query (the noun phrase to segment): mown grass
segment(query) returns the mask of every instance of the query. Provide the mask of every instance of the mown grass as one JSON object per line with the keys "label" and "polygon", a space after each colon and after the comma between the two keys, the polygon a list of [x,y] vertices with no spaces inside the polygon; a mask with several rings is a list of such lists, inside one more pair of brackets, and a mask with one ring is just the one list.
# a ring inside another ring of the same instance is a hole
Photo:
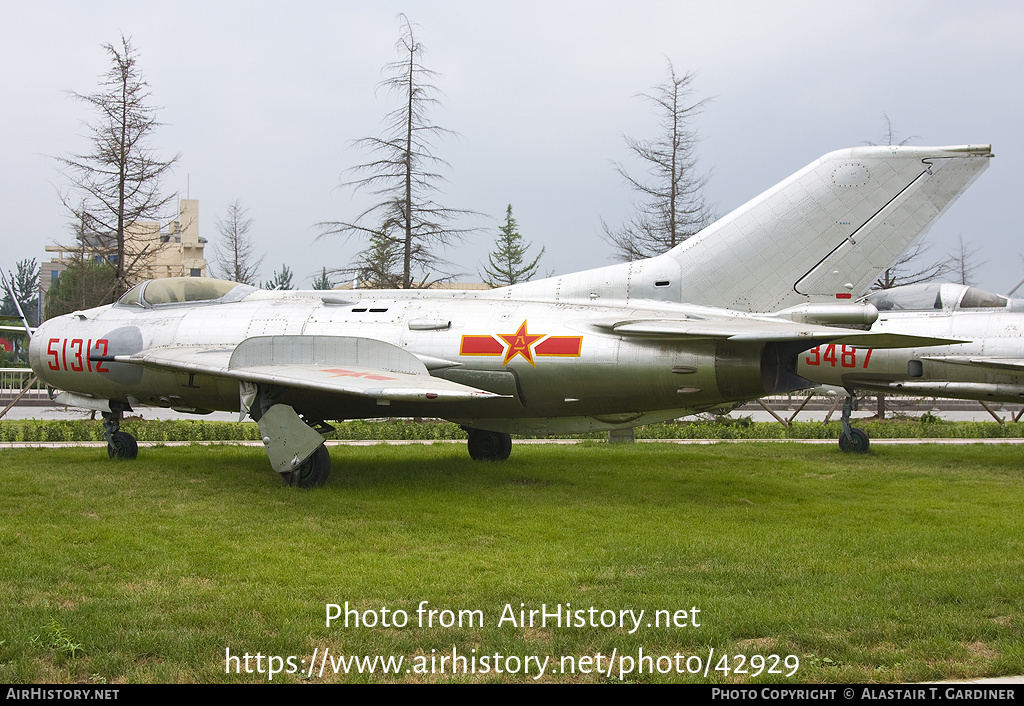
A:
{"label": "mown grass", "polygon": [[[1019,447],[883,447],[854,459],[830,448],[749,444],[688,447],[654,444],[619,446],[516,447],[508,463],[473,463],[459,446],[333,448],[334,475],[323,489],[308,492],[282,486],[259,448],[194,446],[144,449],[137,462],[109,462],[95,449],[30,449],[4,452],[0,579],[0,682],[265,682],[266,674],[225,674],[225,652],[310,657],[314,650],[365,655],[495,654],[568,656],[663,654],[797,654],[802,663],[792,682],[922,681],[1024,673],[1024,520],[1019,510],[1024,482]],[[498,626],[501,609],[522,603],[528,608],[569,603],[575,608],[699,610],[701,627],[621,629]],[[414,621],[405,629],[325,627],[325,604],[348,602],[360,610],[405,609]],[[419,628],[414,624],[420,600],[437,609],[482,610],[484,626]],[[327,673],[322,681],[446,681],[451,676],[337,676]],[[725,674],[711,670],[707,682],[786,681],[785,677]],[[547,674],[545,681],[607,681],[597,674]],[[704,677],[644,674],[631,681],[705,681]],[[532,681],[528,676],[490,674],[457,681]],[[302,675],[278,675],[274,681],[303,681]]]}

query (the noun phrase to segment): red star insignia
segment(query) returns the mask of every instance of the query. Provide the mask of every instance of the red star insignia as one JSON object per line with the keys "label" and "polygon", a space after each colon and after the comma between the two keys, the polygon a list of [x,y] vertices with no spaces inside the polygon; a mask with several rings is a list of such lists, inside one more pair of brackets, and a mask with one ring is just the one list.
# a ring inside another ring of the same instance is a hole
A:
{"label": "red star insignia", "polygon": [[322,369],[322,372],[336,373],[330,377],[355,377],[373,380],[394,380],[395,378],[371,372],[363,371],[364,372],[339,369]]}
{"label": "red star insignia", "polygon": [[504,358],[503,367],[509,363],[511,359],[517,355],[522,357],[533,366],[535,367],[532,350],[531,346],[540,339],[544,338],[545,334],[536,335],[527,333],[527,322],[524,320],[515,334],[498,334],[498,337],[504,341],[508,346]]}

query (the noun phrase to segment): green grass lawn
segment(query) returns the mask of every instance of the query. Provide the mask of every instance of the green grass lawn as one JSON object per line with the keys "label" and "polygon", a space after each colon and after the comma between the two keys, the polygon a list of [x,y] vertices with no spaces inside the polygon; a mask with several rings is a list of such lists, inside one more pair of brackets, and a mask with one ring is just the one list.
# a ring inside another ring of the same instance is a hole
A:
{"label": "green grass lawn", "polygon": [[[626,681],[896,682],[1024,674],[1024,474],[1019,446],[881,447],[855,458],[830,447],[749,443],[694,447],[654,444],[613,446],[591,442],[574,446],[516,446],[508,463],[474,463],[460,445],[332,448],[334,471],[326,487],[311,492],[284,487],[258,447],[144,448],[136,462],[109,462],[101,449],[32,449],[4,451],[0,578],[0,682],[267,682],[265,657],[262,673],[226,673],[226,654],[294,657],[292,673],[276,674],[273,681],[533,681],[538,666],[506,662],[501,674],[492,655],[549,658],[541,681],[618,681],[631,656],[683,657],[713,658],[707,674],[640,674],[622,674]],[[640,628],[499,624],[504,607],[538,609],[568,604],[577,609],[646,611]],[[404,657],[400,674],[333,674],[303,674],[327,650],[332,659],[348,655]],[[326,605],[346,603],[360,611],[406,611],[406,627],[324,625]],[[477,611],[484,624],[419,627],[416,610],[422,600],[433,610]],[[491,658],[485,675],[435,673],[453,650],[462,657]],[[696,606],[700,627],[648,627],[656,610],[689,611]],[[753,655],[779,655],[779,673],[754,676]],[[612,676],[585,671],[578,660],[601,655]],[[791,654],[800,661],[794,677],[782,661]]]}

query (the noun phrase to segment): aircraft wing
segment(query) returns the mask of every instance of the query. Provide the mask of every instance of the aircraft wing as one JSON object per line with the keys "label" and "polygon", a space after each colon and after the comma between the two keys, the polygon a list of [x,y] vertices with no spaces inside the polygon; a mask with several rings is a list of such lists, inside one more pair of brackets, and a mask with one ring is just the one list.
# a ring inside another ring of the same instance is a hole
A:
{"label": "aircraft wing", "polygon": [[866,348],[900,348],[956,344],[964,342],[959,340],[886,333],[882,333],[793,322],[775,319],[738,317],[734,318],[698,319],[643,319],[596,323],[599,327],[619,335],[652,338],[679,339],[727,339],[733,341],[767,342],[806,341],[811,345],[819,343],[830,343]]}
{"label": "aircraft wing", "polygon": [[996,357],[941,356],[922,356],[922,359],[939,362],[954,364],[975,366],[993,368],[1005,371],[1016,372],[1024,372],[1024,360],[1018,358]]}
{"label": "aircraft wing", "polygon": [[190,374],[196,374],[369,398],[402,401],[436,400],[459,401],[505,397],[500,395],[429,375],[423,363],[406,351],[381,341],[348,337],[316,336],[267,336],[247,339],[234,348],[193,346],[173,346],[154,348],[127,355],[93,356],[93,361],[107,361]]}

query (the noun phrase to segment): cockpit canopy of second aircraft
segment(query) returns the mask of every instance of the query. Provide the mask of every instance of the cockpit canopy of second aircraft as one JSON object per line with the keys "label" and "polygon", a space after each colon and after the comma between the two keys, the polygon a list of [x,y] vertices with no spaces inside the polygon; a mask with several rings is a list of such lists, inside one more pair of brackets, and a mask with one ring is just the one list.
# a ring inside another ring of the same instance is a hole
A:
{"label": "cockpit canopy of second aircraft", "polygon": [[880,312],[893,311],[931,311],[956,310],[1001,309],[1020,310],[1024,302],[986,291],[976,287],[952,283],[928,283],[893,288],[876,292],[866,297],[864,300],[874,305]]}
{"label": "cockpit canopy of second aircraft", "polygon": [[147,308],[179,304],[224,303],[238,301],[257,289],[253,286],[218,279],[194,277],[178,277],[149,280],[138,284],[125,293],[116,303],[120,306],[136,306]]}

